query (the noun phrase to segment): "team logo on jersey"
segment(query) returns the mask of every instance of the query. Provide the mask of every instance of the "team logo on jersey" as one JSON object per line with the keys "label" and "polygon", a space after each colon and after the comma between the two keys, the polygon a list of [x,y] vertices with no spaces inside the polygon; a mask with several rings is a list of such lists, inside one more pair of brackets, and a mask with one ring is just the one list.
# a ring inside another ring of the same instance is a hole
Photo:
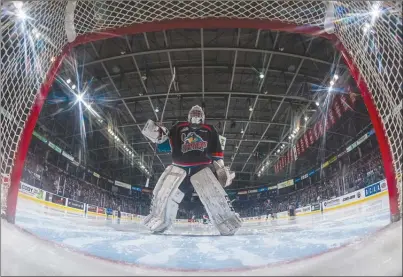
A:
{"label": "team logo on jersey", "polygon": [[187,134],[182,134],[182,140],[183,142],[181,150],[182,150],[182,153],[186,153],[187,152],[196,150],[197,151],[204,151],[205,148],[207,148],[208,143],[201,138],[200,136],[193,132],[191,132],[186,135]]}

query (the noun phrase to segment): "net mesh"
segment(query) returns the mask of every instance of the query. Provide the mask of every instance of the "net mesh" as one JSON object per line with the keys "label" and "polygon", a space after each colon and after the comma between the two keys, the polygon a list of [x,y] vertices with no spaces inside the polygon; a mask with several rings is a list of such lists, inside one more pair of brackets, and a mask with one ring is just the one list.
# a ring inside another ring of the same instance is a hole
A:
{"label": "net mesh", "polygon": [[[402,194],[403,142],[403,104],[402,79],[403,66],[402,59],[403,55],[402,40],[402,2],[385,2],[381,3],[371,2],[352,2],[350,3],[343,3],[335,7],[336,23],[336,34],[343,45],[348,51],[359,70],[370,92],[378,113],[381,118],[392,156],[399,196],[399,208],[401,212]],[[381,11],[377,15],[376,10]]]}
{"label": "net mesh", "polygon": [[[17,149],[25,125],[39,89],[56,58],[67,43],[69,31],[73,26],[76,36],[129,26],[135,24],[176,19],[195,19],[216,18],[273,20],[300,25],[317,26],[323,28],[329,5],[321,1],[286,1],[282,2],[272,1],[87,1],[73,1],[73,20],[68,20],[72,2],[58,1],[36,1],[20,3],[7,3],[2,6],[1,73],[2,82],[1,95],[1,163],[0,172],[5,178],[2,187],[2,213],[6,209],[5,202],[10,175],[14,166]],[[371,15],[374,3],[353,1],[347,2],[333,2],[334,8],[331,15],[335,20],[335,34],[343,44],[356,64],[370,91],[378,113],[382,120],[393,158],[393,165],[397,175],[397,188],[401,189],[403,127],[402,116],[402,51],[401,14],[402,4],[398,2],[382,2],[381,6],[385,11],[373,22]],[[20,11],[21,5],[27,19],[21,20],[24,16]]]}

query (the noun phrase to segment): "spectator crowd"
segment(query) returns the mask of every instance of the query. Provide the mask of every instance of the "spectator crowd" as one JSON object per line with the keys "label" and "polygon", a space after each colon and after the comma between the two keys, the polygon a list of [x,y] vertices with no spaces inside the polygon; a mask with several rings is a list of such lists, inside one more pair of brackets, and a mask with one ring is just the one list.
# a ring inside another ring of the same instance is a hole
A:
{"label": "spectator crowd", "polygon": [[[290,205],[296,208],[301,207],[340,196],[374,183],[384,178],[382,163],[379,151],[376,149],[358,159],[354,162],[343,167],[335,167],[327,169],[319,178],[313,179],[287,193],[281,193],[276,194],[258,193],[233,198],[233,205],[236,211],[243,217],[264,215],[266,211],[265,202],[269,197],[275,212],[286,211]],[[33,154],[29,151],[25,164],[22,181],[55,194],[92,205],[117,210],[119,206],[121,211],[143,215],[148,215],[152,194],[132,191],[127,195],[120,194],[99,186],[90,182],[83,177],[80,178],[48,162],[39,154]],[[200,218],[206,213],[200,201],[195,195],[184,199],[180,206],[178,213],[178,218]]]}
{"label": "spectator crowd", "polygon": [[[288,210],[290,205],[296,208],[303,207],[312,204],[338,197],[351,192],[357,190],[381,180],[385,178],[384,175],[381,157],[379,151],[376,149],[341,170],[328,170],[327,175],[320,178],[319,180],[301,188],[286,194],[281,194],[270,198],[274,211],[278,212]],[[255,197],[244,200],[235,200],[233,203],[235,210],[239,211],[242,217],[258,216],[265,214],[266,208],[264,203],[269,198],[258,194]]]}
{"label": "spectator crowd", "polygon": [[151,194],[142,194],[138,192],[133,192],[132,195],[124,195],[104,189],[81,178],[79,178],[45,161],[44,164],[41,164],[41,158],[29,152],[25,162],[25,166],[23,172],[22,181],[26,183],[60,196],[92,205],[102,207],[118,210],[118,206],[123,211],[130,213],[144,215],[148,213],[151,200]]}

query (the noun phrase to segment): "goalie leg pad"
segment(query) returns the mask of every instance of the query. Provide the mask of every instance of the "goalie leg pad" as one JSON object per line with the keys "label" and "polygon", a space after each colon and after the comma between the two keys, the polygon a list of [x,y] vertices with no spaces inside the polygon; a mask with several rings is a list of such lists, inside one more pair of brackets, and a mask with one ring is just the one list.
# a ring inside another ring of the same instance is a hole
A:
{"label": "goalie leg pad", "polygon": [[167,204],[164,218],[160,217],[154,217],[152,222],[149,225],[150,230],[156,233],[161,233],[168,229],[172,224],[176,218],[179,205],[182,200],[184,196],[184,194],[178,189],[177,191],[170,201],[167,202]]}
{"label": "goalie leg pad", "polygon": [[155,190],[154,188],[151,210],[150,214],[143,220],[143,224],[153,232],[161,232],[167,229],[173,222],[176,217],[178,205],[183,199],[184,195],[178,188],[186,176],[186,171],[178,167],[170,165],[167,168],[161,176],[157,183]]}
{"label": "goalie leg pad", "polygon": [[214,224],[219,231],[221,235],[233,235],[241,227],[242,223],[239,217],[235,212],[229,199],[225,191],[211,170],[212,169],[206,167],[192,176],[190,180],[206,210],[212,223]]}

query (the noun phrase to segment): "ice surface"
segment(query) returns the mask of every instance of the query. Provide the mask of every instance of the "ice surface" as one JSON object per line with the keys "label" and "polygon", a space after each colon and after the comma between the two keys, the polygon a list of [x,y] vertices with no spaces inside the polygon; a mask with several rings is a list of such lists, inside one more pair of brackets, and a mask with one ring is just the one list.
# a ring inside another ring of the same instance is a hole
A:
{"label": "ice surface", "polygon": [[138,223],[122,221],[119,225],[116,221],[83,217],[45,207],[28,200],[18,199],[16,227],[2,221],[2,275],[37,275],[41,274],[50,275],[172,275],[200,275],[209,274],[232,275],[236,274],[247,275],[396,275],[402,274],[402,222],[387,226],[389,222],[389,210],[387,196],[359,205],[323,214],[298,217],[294,220],[282,219],[260,223],[246,223],[234,237],[221,237],[211,225],[177,224],[164,235],[152,235]]}

